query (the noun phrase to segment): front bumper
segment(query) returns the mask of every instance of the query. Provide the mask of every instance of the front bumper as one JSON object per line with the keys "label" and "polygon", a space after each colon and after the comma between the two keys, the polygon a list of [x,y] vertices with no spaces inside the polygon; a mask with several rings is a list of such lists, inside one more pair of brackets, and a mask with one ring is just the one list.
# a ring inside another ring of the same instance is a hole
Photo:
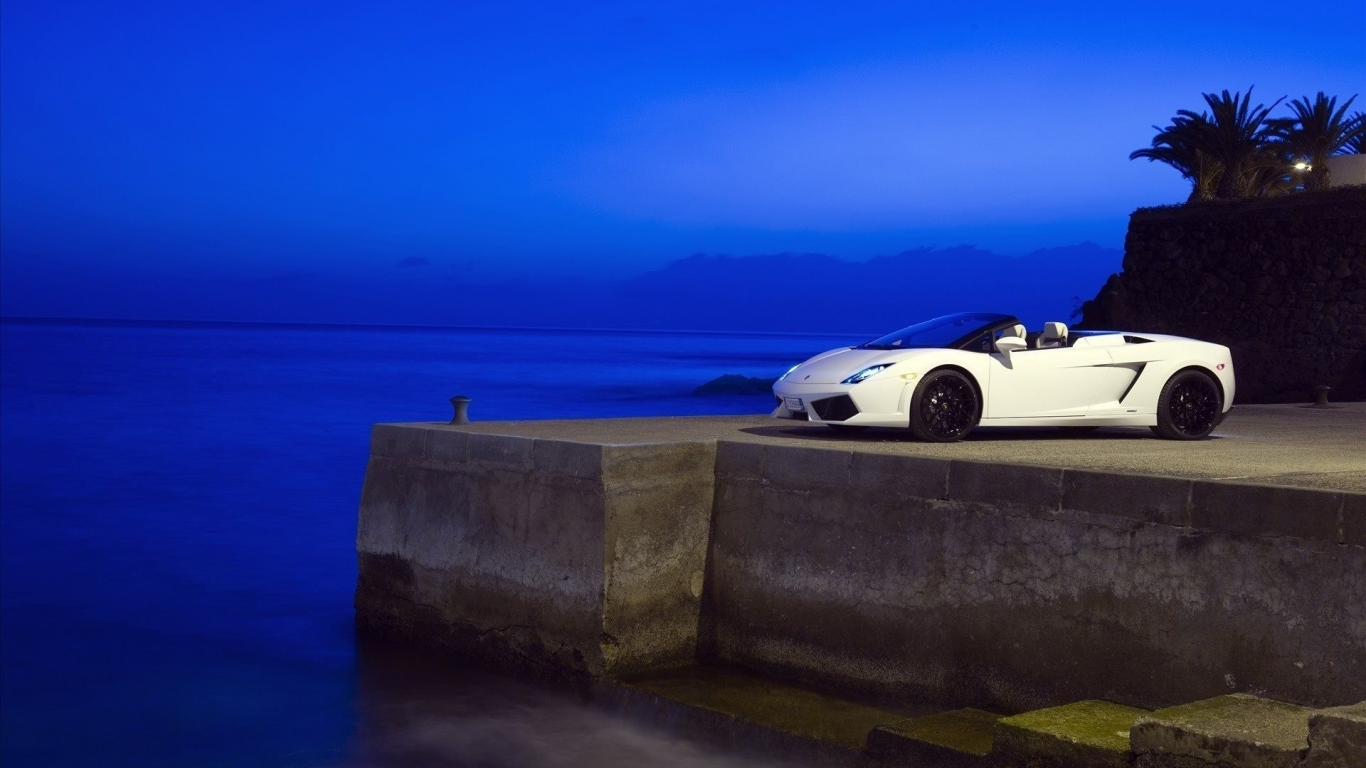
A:
{"label": "front bumper", "polygon": [[801,398],[776,398],[779,409],[787,412],[782,417],[823,422],[844,423],[860,414],[859,409],[852,399],[846,393],[827,397],[819,397],[809,400]]}
{"label": "front bumper", "polygon": [[[867,381],[856,385],[834,384],[808,384],[780,381],[775,384],[774,391],[776,408],[771,415],[777,418],[795,419],[819,423],[877,426],[906,426],[904,399],[907,388],[904,382],[897,380],[883,381]],[[801,400],[803,411],[794,411],[787,406],[789,398]]]}

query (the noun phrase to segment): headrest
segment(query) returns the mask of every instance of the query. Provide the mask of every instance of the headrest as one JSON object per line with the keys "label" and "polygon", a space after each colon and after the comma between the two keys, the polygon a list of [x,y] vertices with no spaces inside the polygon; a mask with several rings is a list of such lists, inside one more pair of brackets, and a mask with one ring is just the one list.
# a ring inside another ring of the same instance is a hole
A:
{"label": "headrest", "polygon": [[1066,325],[1060,322],[1046,322],[1043,327],[1042,338],[1051,339],[1067,338],[1068,330]]}
{"label": "headrest", "polygon": [[1003,336],[1014,336],[1022,339],[1026,337],[1026,327],[1022,324],[1017,324],[1003,331]]}

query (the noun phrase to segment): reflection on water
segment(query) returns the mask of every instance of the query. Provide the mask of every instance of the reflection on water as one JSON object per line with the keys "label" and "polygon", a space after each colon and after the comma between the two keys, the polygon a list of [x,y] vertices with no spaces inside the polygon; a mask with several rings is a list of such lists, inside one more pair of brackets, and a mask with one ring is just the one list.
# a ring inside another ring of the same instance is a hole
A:
{"label": "reflection on water", "polygon": [[704,742],[682,735],[667,722],[640,722],[647,713],[618,711],[586,704],[573,693],[534,686],[491,673],[452,666],[373,640],[364,640],[359,647],[358,726],[350,758],[343,764],[356,768],[422,768],[444,766],[579,768],[634,768],[638,766],[744,768],[814,765],[810,762],[778,761],[770,755],[725,753]]}
{"label": "reflection on water", "polygon": [[697,745],[631,726],[576,701],[477,675],[439,675],[419,664],[411,669],[357,653],[352,625],[356,511],[372,422],[450,418],[448,397],[459,392],[474,396],[474,419],[763,412],[768,397],[695,398],[692,388],[724,373],[774,377],[790,363],[842,343],[829,338],[679,334],[52,324],[0,322],[0,752],[5,768],[100,765],[124,768],[366,765],[425,764],[549,766],[659,763],[660,753],[680,762],[721,760]]}

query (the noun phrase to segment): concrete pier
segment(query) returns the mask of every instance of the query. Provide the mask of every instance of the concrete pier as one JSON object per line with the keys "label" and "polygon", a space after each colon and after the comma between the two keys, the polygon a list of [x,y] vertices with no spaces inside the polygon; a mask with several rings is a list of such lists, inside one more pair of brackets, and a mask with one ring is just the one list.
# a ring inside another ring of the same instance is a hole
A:
{"label": "concrete pier", "polygon": [[688,662],[694,658],[713,498],[715,441],[620,445],[540,439],[426,425],[377,426],[362,498],[358,540],[361,574],[355,602],[361,618],[421,639],[448,644],[540,672],[600,676]]}
{"label": "concrete pier", "polygon": [[1179,443],[1157,440],[1146,430],[1109,429],[1078,435],[1059,430],[982,431],[963,443],[930,446],[889,430],[845,438],[823,428],[754,417],[377,425],[360,511],[358,613],[361,623],[452,647],[456,652],[553,675],[601,680],[713,658],[798,683],[888,700],[930,700],[1009,713],[1098,698],[1149,711],[1240,691],[1316,708],[1366,700],[1366,405],[1348,404],[1328,411],[1290,406],[1241,406],[1209,442]]}

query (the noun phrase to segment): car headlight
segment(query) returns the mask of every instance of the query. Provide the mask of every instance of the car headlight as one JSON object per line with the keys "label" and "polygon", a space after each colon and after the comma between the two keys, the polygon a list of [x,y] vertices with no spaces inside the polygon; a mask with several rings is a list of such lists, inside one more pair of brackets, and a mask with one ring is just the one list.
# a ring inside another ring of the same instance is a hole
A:
{"label": "car headlight", "polygon": [[787,377],[789,375],[796,370],[801,366],[801,364],[797,364],[788,369],[783,375],[779,377],[779,381],[785,380]]}
{"label": "car headlight", "polygon": [[892,362],[868,367],[843,380],[841,383],[846,384],[856,384],[892,366]]}

